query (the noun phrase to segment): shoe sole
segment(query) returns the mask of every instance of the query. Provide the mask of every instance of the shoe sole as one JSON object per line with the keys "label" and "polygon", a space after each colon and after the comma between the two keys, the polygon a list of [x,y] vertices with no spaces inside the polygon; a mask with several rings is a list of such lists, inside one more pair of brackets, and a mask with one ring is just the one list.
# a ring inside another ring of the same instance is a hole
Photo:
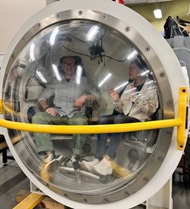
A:
{"label": "shoe sole", "polygon": [[104,173],[97,170],[96,169],[95,167],[93,170],[93,173],[98,174],[96,175],[103,176],[112,175],[113,171],[113,169],[111,169],[108,173]]}
{"label": "shoe sole", "polygon": [[85,163],[89,163],[88,162],[84,162],[80,164],[81,168],[87,171],[91,172],[95,172],[94,166],[90,166]]}
{"label": "shoe sole", "polygon": [[63,156],[59,156],[57,159],[54,159],[45,165],[44,168],[47,172],[52,172],[56,170],[61,164],[61,160],[63,159]]}

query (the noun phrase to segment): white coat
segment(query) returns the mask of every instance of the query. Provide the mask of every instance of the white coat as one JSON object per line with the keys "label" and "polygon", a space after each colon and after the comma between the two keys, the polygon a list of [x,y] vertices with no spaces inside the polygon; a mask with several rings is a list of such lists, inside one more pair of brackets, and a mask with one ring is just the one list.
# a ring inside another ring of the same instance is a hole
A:
{"label": "white coat", "polygon": [[136,118],[141,121],[143,121],[150,120],[153,113],[155,113],[158,108],[159,104],[158,102],[157,89],[155,85],[153,80],[152,80],[147,77],[143,86],[141,90],[137,92],[137,88],[135,87],[134,82],[128,84],[122,94],[118,102],[114,102],[114,104],[115,110],[119,112],[119,113],[123,113],[128,116]]}

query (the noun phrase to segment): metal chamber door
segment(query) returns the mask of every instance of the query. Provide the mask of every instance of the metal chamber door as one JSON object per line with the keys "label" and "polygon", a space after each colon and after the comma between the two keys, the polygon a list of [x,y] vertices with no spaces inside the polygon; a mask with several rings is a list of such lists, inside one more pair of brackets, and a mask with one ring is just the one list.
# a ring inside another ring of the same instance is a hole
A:
{"label": "metal chamber door", "polygon": [[[101,97],[97,104],[93,104],[89,101],[85,103],[87,116],[91,122],[97,117],[113,113],[113,103],[108,94],[109,87],[113,87],[120,93],[129,81],[128,74],[129,64],[135,57],[139,57],[146,67],[144,74],[150,81],[145,85],[152,85],[148,89],[150,94],[154,91],[158,94],[159,105],[152,120],[159,120],[163,121],[178,118],[178,106],[180,87],[187,89],[189,85],[182,71],[176,56],[161,35],[142,17],[130,9],[111,1],[64,0],[49,5],[28,20],[14,38],[4,58],[1,72],[1,94],[3,110],[1,120],[15,123],[2,127],[1,131],[4,135],[11,151],[18,164],[31,181],[41,191],[61,203],[77,209],[94,208],[131,208],[141,203],[149,198],[161,188],[171,176],[177,165],[183,152],[184,145],[177,144],[177,126],[170,124],[157,128],[150,125],[148,129],[141,130],[139,124],[139,130],[125,134],[118,148],[114,161],[119,167],[109,179],[87,171],[81,167],[77,169],[67,168],[60,165],[56,170],[49,172],[44,169],[41,156],[37,154],[36,145],[33,139],[34,135],[30,127],[34,115],[42,110],[38,105],[38,99],[42,91],[50,85],[53,79],[60,80],[60,58],[67,55],[72,56],[76,59],[77,69],[82,70],[84,76],[88,77],[101,93]],[[66,157],[72,155],[73,138],[70,132],[69,136],[65,134],[51,135],[55,150],[58,154],[62,154]],[[83,156],[84,160],[90,160],[96,151],[96,143],[99,126],[90,133],[88,129],[92,126],[92,122],[86,128],[86,139]],[[187,126],[183,133],[186,139]],[[96,109],[96,117],[93,117],[94,111]],[[142,97],[142,102],[146,98]]]}

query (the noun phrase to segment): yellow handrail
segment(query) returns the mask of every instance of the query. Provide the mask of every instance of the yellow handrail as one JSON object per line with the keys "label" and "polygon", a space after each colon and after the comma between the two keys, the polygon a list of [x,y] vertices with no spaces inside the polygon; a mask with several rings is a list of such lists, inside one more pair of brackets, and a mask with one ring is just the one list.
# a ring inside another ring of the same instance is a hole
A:
{"label": "yellow handrail", "polygon": [[3,103],[1,98],[0,100],[0,114],[4,113],[3,112]]}
{"label": "yellow handrail", "polygon": [[85,125],[60,125],[54,126],[56,125],[51,125],[33,124],[16,122],[4,120],[0,120],[0,126],[11,129],[20,130],[30,132],[36,132],[58,134],[80,134],[101,133],[106,133],[125,132],[129,132],[143,130],[149,130],[154,129],[171,127],[175,126],[179,126],[183,123],[181,119],[177,118],[177,119],[159,120],[155,121],[141,122],[132,123],[124,124],[99,125],[89,125],[88,127]]}
{"label": "yellow handrail", "polygon": [[[57,126],[53,125],[49,125],[33,124],[16,122],[0,119],[0,126],[10,129],[12,129],[30,132],[36,132],[56,134],[76,134],[105,133],[128,132],[144,130],[148,130],[155,129],[172,127],[176,126],[178,127],[177,134],[177,147],[179,150],[183,150],[186,142],[185,130],[186,128],[186,117],[187,113],[186,111],[188,99],[188,95],[186,87],[181,87],[179,92],[178,113],[179,118],[172,119],[158,120],[154,121],[142,122],[123,124],[101,125],[89,125],[88,127],[85,125],[59,125]],[[2,109],[2,103],[0,103],[0,109]]]}
{"label": "yellow handrail", "polygon": [[188,121],[187,120],[188,114],[187,110],[188,96],[188,92],[186,88],[185,87],[181,87],[179,93],[178,110],[178,118],[180,118],[182,122],[182,124],[177,127],[177,149],[181,150],[185,148],[184,147],[186,143],[187,137],[185,135],[185,129],[189,127],[186,127]]}

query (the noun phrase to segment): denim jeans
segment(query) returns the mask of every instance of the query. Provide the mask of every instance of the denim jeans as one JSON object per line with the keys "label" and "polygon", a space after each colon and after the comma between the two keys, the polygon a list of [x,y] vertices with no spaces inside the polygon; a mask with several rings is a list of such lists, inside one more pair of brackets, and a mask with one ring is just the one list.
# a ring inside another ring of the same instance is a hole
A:
{"label": "denim jeans", "polygon": [[[96,154],[96,158],[100,160],[102,159],[104,155],[108,155],[111,159],[114,159],[116,152],[116,151],[123,136],[123,133],[112,133],[110,136],[110,142],[106,151],[106,146],[107,142],[108,134],[98,134],[97,137],[97,143]],[[138,119],[124,115],[125,114],[119,114],[117,115],[110,115],[102,116],[99,121],[99,124],[103,125],[104,124],[116,124],[127,123],[140,122]]]}

